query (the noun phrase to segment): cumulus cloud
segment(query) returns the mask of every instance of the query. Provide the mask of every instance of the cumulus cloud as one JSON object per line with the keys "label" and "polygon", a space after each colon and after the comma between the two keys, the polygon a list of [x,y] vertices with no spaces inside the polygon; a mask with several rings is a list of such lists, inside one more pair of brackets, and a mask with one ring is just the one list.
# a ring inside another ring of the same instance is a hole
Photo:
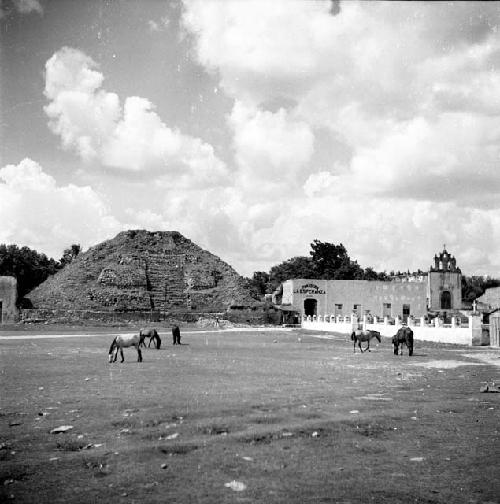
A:
{"label": "cumulus cloud", "polygon": [[239,169],[236,175],[235,182],[236,186],[244,189],[247,198],[263,198],[276,197],[285,186],[291,191],[306,176],[302,173],[314,151],[314,135],[308,124],[302,121],[293,119],[288,112],[281,108],[275,113],[247,106],[241,102],[236,101],[228,121],[233,131],[233,144],[235,155],[235,159]]}
{"label": "cumulus cloud", "polygon": [[78,186],[71,184],[64,186],[58,186],[54,178],[43,171],[42,166],[27,157],[17,165],[8,165],[0,169],[0,218],[3,224],[0,230],[0,243],[14,243],[28,246],[57,259],[61,256],[64,249],[74,243],[79,243],[85,248],[107,238],[120,230],[120,224],[110,213],[102,197],[89,186]]}
{"label": "cumulus cloud", "polygon": [[[495,3],[391,2],[344,2],[339,5],[324,1],[229,2],[185,0],[182,23],[191,37],[197,61],[220,79],[220,88],[236,102],[228,118],[238,170],[236,185],[246,203],[243,222],[252,233],[253,248],[274,257],[295,255],[301,244],[317,239],[344,243],[359,262],[381,268],[425,267],[445,241],[458,258],[464,256],[465,270],[495,270],[499,265],[494,253],[476,254],[477,250],[499,250],[496,228],[500,212],[498,175],[500,99],[496,91],[500,77],[500,10]],[[325,148],[313,138],[317,130],[328,131],[335,147],[328,165],[317,150]],[[252,210],[268,200],[266,228]],[[316,159],[322,159],[322,166],[315,166]],[[260,202],[254,194],[264,195]],[[297,180],[302,190],[296,191]]]}
{"label": "cumulus cloud", "polygon": [[[28,160],[1,170],[0,197],[4,240],[18,232],[28,244],[46,243],[36,232],[35,218],[17,219],[23,201],[33,201],[34,213],[43,217],[42,232],[63,248],[73,241],[91,240],[86,223],[97,230],[94,243],[123,228],[176,229],[249,275],[300,254],[307,255],[313,239],[343,244],[360,264],[381,270],[426,268],[444,242],[466,273],[496,272],[500,266],[497,253],[500,247],[500,186],[496,165],[500,155],[500,99],[496,90],[500,81],[500,36],[497,32],[500,10],[495,2],[342,2],[278,0],[272,2],[254,1],[185,0],[182,23],[192,50],[190,54],[211,75],[211,84],[230,101],[223,124],[213,120],[228,148],[222,161],[210,144],[166,124],[147,97],[131,96],[122,98],[106,88],[104,74],[93,59],[77,49],[64,48],[47,60],[45,91],[50,129],[59,137],[64,148],[74,152],[94,168],[103,167],[135,181],[127,189],[126,210],[120,215],[105,205],[119,189],[101,184],[107,198],[84,186],[60,186],[35,163]],[[83,215],[83,207],[90,213],[78,228],[65,220],[68,211]],[[150,20],[150,30],[163,29],[169,22]],[[146,205],[137,193],[148,196]]]}
{"label": "cumulus cloud", "polygon": [[89,56],[78,50],[66,47],[53,55],[46,63],[46,76],[45,95],[50,103],[43,108],[50,119],[49,126],[53,132],[61,137],[63,147],[74,150],[86,161],[96,160],[103,165],[118,170],[144,174],[167,175],[172,179],[189,177],[191,184],[210,184],[221,183],[227,175],[226,166],[216,155],[212,146],[197,138],[182,134],[178,129],[168,127],[155,111],[152,103],[144,98],[134,96],[126,98],[122,109],[119,97],[114,93],[102,89],[104,77],[97,69],[97,65]]}

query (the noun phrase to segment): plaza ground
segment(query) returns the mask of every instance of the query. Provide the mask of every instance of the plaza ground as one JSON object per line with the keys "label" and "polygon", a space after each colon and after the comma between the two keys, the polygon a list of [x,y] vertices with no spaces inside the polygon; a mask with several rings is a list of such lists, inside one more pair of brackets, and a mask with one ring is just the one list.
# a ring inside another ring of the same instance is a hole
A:
{"label": "plaza ground", "polygon": [[[134,349],[125,349],[125,363],[108,364],[108,349],[118,329],[80,329],[79,328],[0,330],[0,501],[44,503],[136,502],[201,503],[409,502],[426,503],[500,503],[500,447],[499,428],[500,394],[479,392],[482,385],[500,380],[500,351],[487,347],[469,347],[416,342],[415,355],[394,356],[389,338],[365,353],[353,352],[352,343],[345,335],[277,330],[192,331],[182,327],[182,346],[173,346],[166,328],[160,330],[163,348],[144,350],[141,364]],[[56,435],[50,431],[63,426],[72,428]]]}

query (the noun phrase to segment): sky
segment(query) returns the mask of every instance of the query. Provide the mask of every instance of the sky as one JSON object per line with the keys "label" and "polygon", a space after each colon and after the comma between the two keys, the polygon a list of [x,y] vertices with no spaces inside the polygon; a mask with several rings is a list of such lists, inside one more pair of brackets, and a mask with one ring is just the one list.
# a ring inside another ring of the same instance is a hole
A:
{"label": "sky", "polygon": [[377,2],[289,0],[141,0],[0,0],[0,243],[27,246],[58,260],[71,244],[80,244],[83,251],[128,229],[178,231],[249,277],[295,256],[308,256],[313,239],[345,246],[351,258],[378,271],[427,269],[445,245],[464,274],[500,276],[500,2]]}

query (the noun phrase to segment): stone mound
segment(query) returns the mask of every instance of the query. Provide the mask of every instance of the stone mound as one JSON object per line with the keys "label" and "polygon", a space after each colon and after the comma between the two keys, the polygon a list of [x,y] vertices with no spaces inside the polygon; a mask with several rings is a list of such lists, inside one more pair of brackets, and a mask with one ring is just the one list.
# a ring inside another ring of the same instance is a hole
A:
{"label": "stone mound", "polygon": [[246,287],[245,281],[233,268],[216,256],[198,246],[177,232],[151,232],[143,230],[129,230],[118,234],[115,238],[101,243],[80,254],[67,266],[28,294],[34,308],[90,310],[103,311],[134,311],[155,310],[163,312],[176,311],[204,311],[225,310],[234,305],[243,306],[254,306],[259,304]]}

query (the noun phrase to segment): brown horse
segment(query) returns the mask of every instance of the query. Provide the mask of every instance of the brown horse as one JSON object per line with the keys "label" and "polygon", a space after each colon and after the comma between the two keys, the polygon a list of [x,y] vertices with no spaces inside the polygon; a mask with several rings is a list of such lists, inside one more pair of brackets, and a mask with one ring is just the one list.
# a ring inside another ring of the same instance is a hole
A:
{"label": "brown horse", "polygon": [[405,343],[408,349],[409,356],[413,356],[413,332],[408,326],[402,326],[392,338],[392,342],[394,346],[394,355],[399,355],[399,345],[401,345],[401,351],[400,355],[403,355],[403,346]]}
{"label": "brown horse", "polygon": [[[356,345],[357,343],[359,347],[362,354],[366,350],[370,351],[369,347],[371,338],[376,338],[380,344],[381,341],[380,332],[372,330],[364,330],[358,329],[353,331],[351,335],[351,339],[354,343],[354,354]],[[361,346],[361,342],[367,341],[367,346],[364,351]]]}
{"label": "brown horse", "polygon": [[153,341],[157,349],[160,349],[161,344],[161,340],[159,335],[155,328],[147,328],[145,329],[141,329],[139,333],[140,342],[140,346],[142,346],[146,347],[145,340],[146,337],[149,337],[149,341],[148,348],[150,347],[152,341]]}
{"label": "brown horse", "polygon": [[124,357],[123,348],[132,347],[132,346],[136,348],[138,355],[138,362],[142,362],[142,354],[140,348],[140,336],[136,334],[132,335],[119,335],[115,337],[110,347],[109,352],[109,363],[116,362],[118,354],[120,351],[121,358],[121,362],[124,363]]}

